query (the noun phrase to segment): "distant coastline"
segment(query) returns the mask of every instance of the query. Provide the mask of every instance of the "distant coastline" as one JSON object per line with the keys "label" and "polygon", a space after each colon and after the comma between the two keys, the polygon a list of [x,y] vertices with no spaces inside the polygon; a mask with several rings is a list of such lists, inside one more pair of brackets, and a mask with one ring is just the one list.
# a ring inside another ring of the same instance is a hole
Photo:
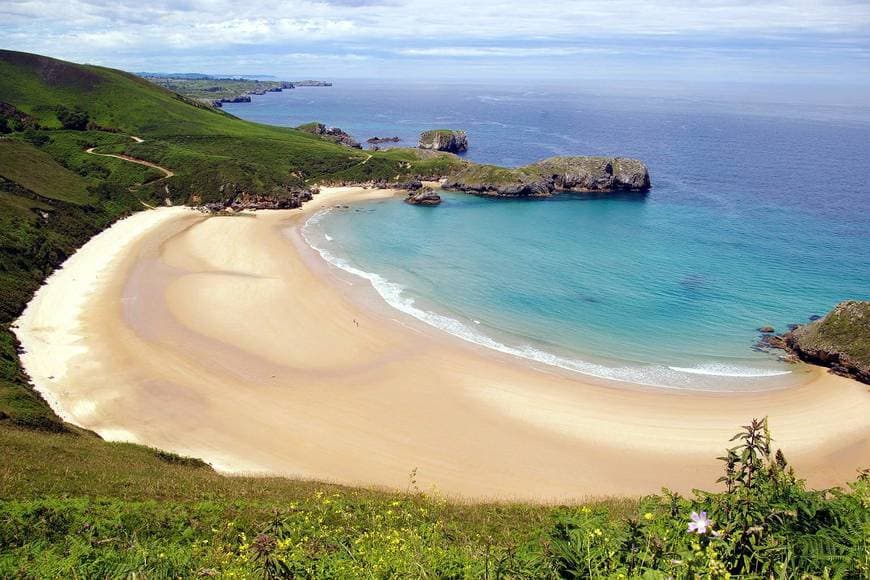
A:
{"label": "distant coastline", "polygon": [[157,85],[197,101],[220,109],[226,103],[244,103],[251,102],[251,96],[261,96],[271,92],[280,92],[301,87],[332,87],[332,82],[320,80],[285,81],[268,79],[261,77],[221,75],[209,75],[197,73],[143,73],[136,74]]}

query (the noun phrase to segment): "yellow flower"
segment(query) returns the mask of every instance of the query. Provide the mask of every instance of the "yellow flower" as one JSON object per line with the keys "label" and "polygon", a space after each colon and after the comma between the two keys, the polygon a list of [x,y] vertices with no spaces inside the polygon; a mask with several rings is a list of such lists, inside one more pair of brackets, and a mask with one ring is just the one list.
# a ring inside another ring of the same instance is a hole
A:
{"label": "yellow flower", "polygon": [[603,532],[602,531],[601,529],[597,528],[594,530],[594,534],[598,536],[601,536]]}
{"label": "yellow flower", "polygon": [[654,515],[650,512],[646,512],[643,517],[644,517],[644,519],[648,521],[653,519],[654,517]]}

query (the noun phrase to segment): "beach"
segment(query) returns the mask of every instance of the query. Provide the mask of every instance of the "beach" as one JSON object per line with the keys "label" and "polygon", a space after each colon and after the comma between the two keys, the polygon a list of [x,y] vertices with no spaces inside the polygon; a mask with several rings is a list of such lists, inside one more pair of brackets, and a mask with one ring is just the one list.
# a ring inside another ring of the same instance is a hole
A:
{"label": "beach", "polygon": [[357,485],[406,489],[413,471],[419,488],[473,500],[569,501],[591,497],[655,493],[663,486],[679,491],[713,487],[722,467],[716,459],[729,444],[729,438],[753,417],[768,416],[775,443],[812,487],[841,485],[870,463],[870,403],[866,386],[814,368],[795,374],[795,385],[782,390],[744,393],[702,393],[609,383],[477,347],[440,332],[384,305],[367,282],[327,265],[300,237],[303,221],[323,207],[396,194],[388,190],[326,188],[302,209],[213,217],[185,208],[163,208],[136,214],[97,236],[46,282],[17,323],[15,330],[25,350],[21,360],[37,388],[62,418],[111,440],[130,441],[204,459],[222,472],[284,475]]}

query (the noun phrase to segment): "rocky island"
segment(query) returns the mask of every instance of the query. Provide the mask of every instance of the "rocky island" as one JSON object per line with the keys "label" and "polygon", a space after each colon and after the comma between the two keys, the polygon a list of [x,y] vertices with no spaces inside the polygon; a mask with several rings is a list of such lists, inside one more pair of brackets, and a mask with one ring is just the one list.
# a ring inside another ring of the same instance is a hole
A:
{"label": "rocky island", "polygon": [[807,324],[798,326],[770,343],[792,353],[803,361],[823,366],[829,367],[832,372],[870,384],[870,301],[851,301],[840,302],[833,310],[823,317]]}
{"label": "rocky island", "polygon": [[464,131],[440,129],[442,130],[432,130],[421,133],[418,145],[419,149],[424,149],[454,153],[459,153],[467,151],[468,147],[467,135]]}
{"label": "rocky island", "polygon": [[405,200],[406,203],[413,205],[433,206],[441,204],[442,198],[431,188],[426,187],[417,191],[410,191]]}
{"label": "rocky island", "polygon": [[447,178],[443,185],[444,189],[495,197],[546,197],[558,192],[597,193],[628,192],[645,193],[651,186],[648,168],[643,162],[636,159],[616,157],[553,157],[520,168],[507,168],[491,165],[468,164],[465,168]]}

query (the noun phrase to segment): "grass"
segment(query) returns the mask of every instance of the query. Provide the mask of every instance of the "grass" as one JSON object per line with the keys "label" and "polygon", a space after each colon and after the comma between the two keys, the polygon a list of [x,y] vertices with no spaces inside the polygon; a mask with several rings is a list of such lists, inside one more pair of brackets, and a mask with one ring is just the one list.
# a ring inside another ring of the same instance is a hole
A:
{"label": "grass", "polygon": [[35,117],[44,128],[57,128],[61,125],[56,112],[58,106],[85,111],[95,125],[114,132],[142,137],[147,141],[138,145],[129,139],[122,149],[125,153],[171,168],[178,176],[168,182],[176,201],[187,201],[195,195],[204,201],[220,201],[220,186],[279,196],[312,182],[366,181],[434,177],[441,177],[432,171],[450,167],[449,163],[434,164],[409,153],[401,162],[393,156],[375,152],[371,163],[362,164],[370,153],[349,149],[301,130],[250,123],[171,92],[130,74],[100,67],[79,65],[23,53],[0,50],[0,99]]}
{"label": "grass", "polygon": [[[94,196],[87,189],[90,184],[88,180],[62,166],[47,153],[26,142],[3,138],[0,142],[0,176],[16,183],[43,197],[79,204],[91,202]],[[33,171],[32,167],[40,167],[39,171]]]}
{"label": "grass", "polygon": [[[864,475],[847,490],[807,491],[780,454],[772,451],[765,421],[757,421],[741,432],[738,446],[724,455],[725,493],[698,492],[688,499],[667,492],[639,499],[615,499],[568,506],[460,503],[417,490],[411,473],[407,492],[399,493],[277,478],[222,477],[197,462],[135,445],[104,442],[86,434],[48,434],[0,426],[0,442],[10,460],[0,465],[0,577],[21,578],[67,577],[122,577],[411,578],[755,578],[866,578],[870,571],[870,480]],[[711,521],[703,531],[689,534],[686,526],[702,511]]]}

